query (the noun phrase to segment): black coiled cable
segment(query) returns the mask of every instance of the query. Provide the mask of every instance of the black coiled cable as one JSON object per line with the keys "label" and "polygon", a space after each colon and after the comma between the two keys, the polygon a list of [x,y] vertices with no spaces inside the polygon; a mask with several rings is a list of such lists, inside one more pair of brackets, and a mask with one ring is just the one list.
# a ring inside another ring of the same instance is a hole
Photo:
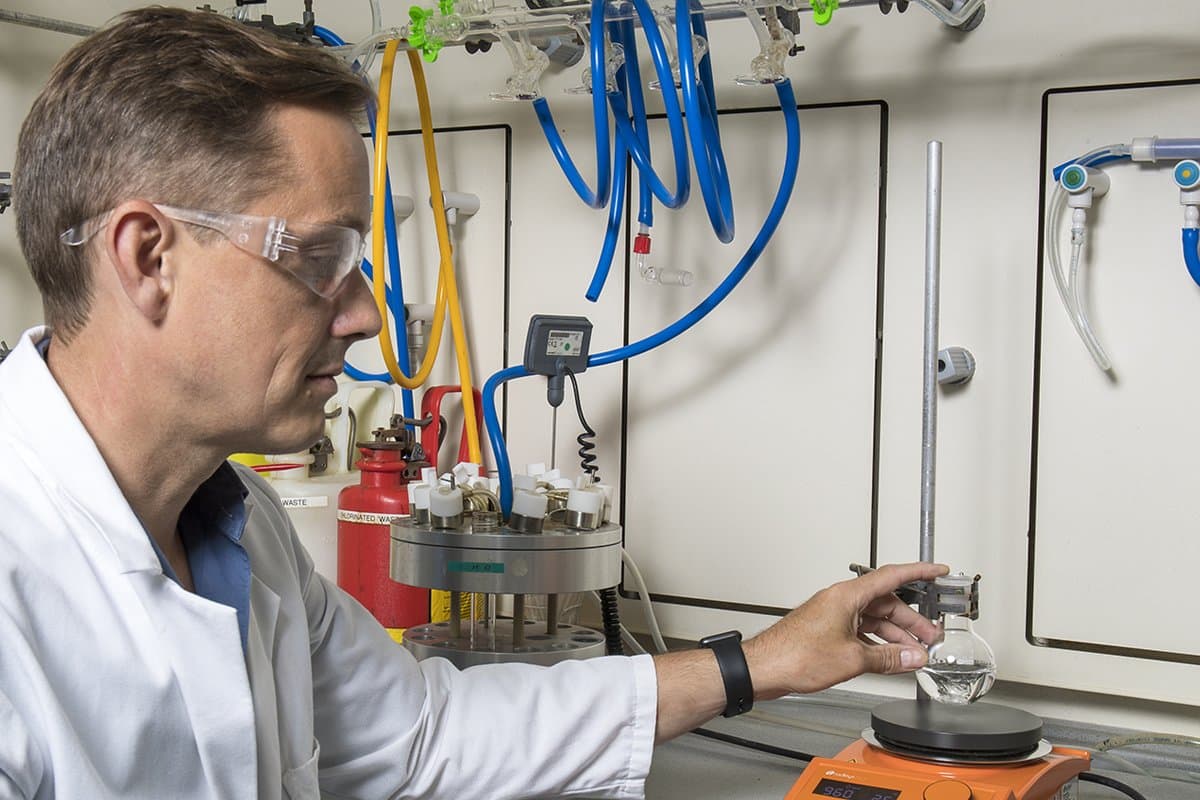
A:
{"label": "black coiled cable", "polygon": [[[576,377],[572,370],[566,368],[565,372],[571,382],[579,421],[584,430],[575,440],[580,446],[578,451],[581,469],[594,483],[599,481],[598,468],[595,462],[597,458],[594,452],[596,431],[587,423],[582,407],[580,393]],[[624,648],[622,640],[617,593],[615,588],[607,588],[599,592],[606,646],[606,654],[611,655],[624,655]]]}
{"label": "black coiled cable", "polygon": [[621,634],[617,593],[615,588],[607,588],[599,591],[607,655],[624,655],[624,649]]}
{"label": "black coiled cable", "polygon": [[579,389],[574,372],[567,368],[566,374],[570,379],[573,389],[578,417],[581,425],[585,430],[575,439],[580,446],[578,452],[580,459],[581,470],[588,475],[593,483],[599,481],[598,467],[594,462],[598,459],[594,452],[596,446],[594,440],[597,433],[586,421],[582,407]]}

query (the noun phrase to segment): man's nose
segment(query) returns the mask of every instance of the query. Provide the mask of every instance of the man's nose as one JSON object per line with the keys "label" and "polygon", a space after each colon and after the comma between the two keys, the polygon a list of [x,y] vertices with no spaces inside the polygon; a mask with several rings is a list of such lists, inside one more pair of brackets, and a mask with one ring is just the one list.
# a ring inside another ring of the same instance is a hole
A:
{"label": "man's nose", "polygon": [[346,280],[347,284],[337,296],[338,312],[334,320],[332,333],[335,338],[347,338],[355,341],[374,337],[381,331],[382,319],[369,286],[361,274],[357,277],[351,275]]}

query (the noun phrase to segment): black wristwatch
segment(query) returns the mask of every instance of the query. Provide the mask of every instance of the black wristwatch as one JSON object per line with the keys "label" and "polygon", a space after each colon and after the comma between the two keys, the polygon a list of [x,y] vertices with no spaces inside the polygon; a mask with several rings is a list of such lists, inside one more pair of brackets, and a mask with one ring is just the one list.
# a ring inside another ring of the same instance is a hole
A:
{"label": "black wristwatch", "polygon": [[728,631],[723,633],[708,636],[700,640],[699,647],[711,649],[716,657],[724,685],[726,696],[726,706],[722,715],[728,718],[750,711],[753,706],[754,693],[749,670],[741,643],[743,637],[739,631]]}

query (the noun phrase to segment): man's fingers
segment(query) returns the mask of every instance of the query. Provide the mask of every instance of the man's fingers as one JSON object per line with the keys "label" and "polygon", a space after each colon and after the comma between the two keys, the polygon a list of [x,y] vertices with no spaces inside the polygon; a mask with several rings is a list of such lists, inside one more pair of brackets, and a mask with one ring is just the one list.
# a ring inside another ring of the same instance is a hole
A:
{"label": "man's fingers", "polygon": [[946,565],[923,562],[885,565],[850,582],[857,594],[860,606],[864,608],[874,599],[894,592],[906,583],[917,581],[928,581],[948,573],[949,569]]}
{"label": "man's fingers", "polygon": [[914,637],[927,644],[934,642],[940,635],[940,630],[933,622],[905,604],[892,594],[871,602],[864,611],[864,619],[872,617],[888,620],[895,625],[907,631]]}
{"label": "man's fingers", "polygon": [[927,661],[927,654],[921,647],[896,644],[879,644],[866,647],[866,671],[882,674],[892,674],[912,671],[921,668]]}
{"label": "man's fingers", "polygon": [[873,634],[889,642],[895,643],[916,645],[917,641],[912,633],[888,619],[865,618],[860,626],[860,631],[864,633]]}

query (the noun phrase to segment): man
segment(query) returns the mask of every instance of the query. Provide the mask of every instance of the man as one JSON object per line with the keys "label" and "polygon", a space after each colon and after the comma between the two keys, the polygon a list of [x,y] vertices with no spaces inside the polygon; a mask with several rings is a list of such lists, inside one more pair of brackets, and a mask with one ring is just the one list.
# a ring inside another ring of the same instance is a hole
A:
{"label": "man", "polygon": [[315,49],[282,43],[213,14],[160,8],[128,13],[66,54],[32,108],[19,141],[15,202],[22,248],[43,296],[48,328],[29,331],[0,368],[0,696],[0,798],[241,798],[641,796],[652,747],[748,700],[821,689],[865,671],[898,672],[920,666],[935,629],[890,593],[903,583],[944,573],[937,565],[894,566],[826,590],[744,646],[650,657],[597,659],[544,669],[512,664],[459,672],[440,659],[417,663],[355,602],[314,572],[276,497],[259,478],[224,461],[233,451],[294,452],[317,438],[347,347],[377,331],[381,320],[356,270],[369,215],[366,155],[352,120],[370,94],[343,66]]}

